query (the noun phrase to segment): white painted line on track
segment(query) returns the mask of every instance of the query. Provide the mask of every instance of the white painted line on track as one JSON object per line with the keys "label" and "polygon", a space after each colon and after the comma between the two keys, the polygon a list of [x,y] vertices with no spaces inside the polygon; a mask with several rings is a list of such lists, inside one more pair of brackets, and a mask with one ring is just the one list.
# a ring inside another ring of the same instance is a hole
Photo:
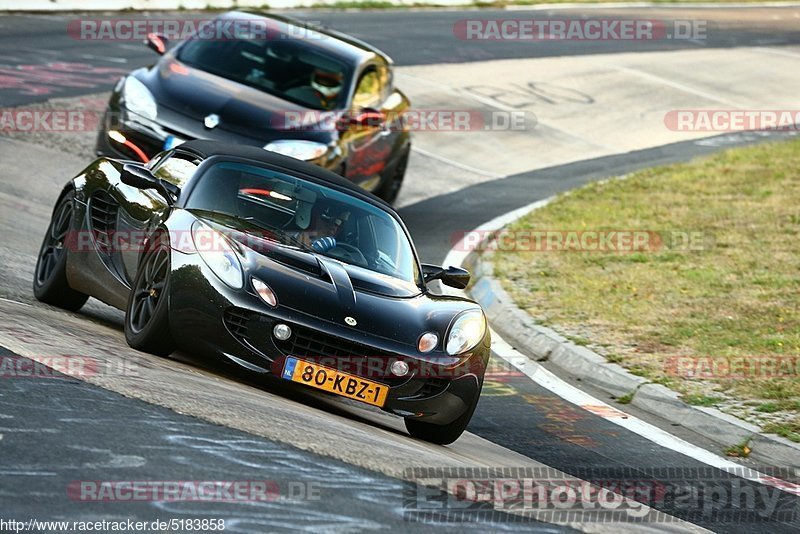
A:
{"label": "white painted line on track", "polygon": [[[505,105],[493,99],[479,95],[463,89],[455,88],[451,86],[407,73],[403,73],[402,76],[408,77],[420,82],[437,88],[443,91],[447,92],[470,99],[501,111],[512,112],[519,112],[521,108]],[[537,124],[563,134],[587,145],[613,152],[618,152],[617,148],[590,140],[568,130],[553,125],[541,120],[536,116]]]}
{"label": "white painted line on track", "polygon": [[82,54],[80,57],[84,59],[105,61],[109,62],[118,63],[127,63],[129,59],[117,57],[101,56],[89,54]]}
{"label": "white painted line on track", "polygon": [[[547,122],[543,121],[537,115],[537,124],[553,130],[585,144],[595,147],[615,152],[619,150],[611,146],[596,142],[561,127],[557,127]],[[520,108],[504,105],[490,98],[475,94],[465,90],[457,90],[458,94],[468,97],[476,101],[495,108],[499,110],[509,112],[520,111]]]}
{"label": "white painted line on track", "polygon": [[466,165],[435,154],[428,151],[412,145],[412,150],[422,155],[441,162],[475,174],[491,178],[504,178],[505,175],[494,173]]}
{"label": "white painted line on track", "polygon": [[[766,475],[754,469],[743,466],[688,442],[634,416],[622,411],[568,383],[515,349],[492,329],[492,352],[522,372],[536,383],[570,403],[605,419],[660,446],[677,452],[707,465],[730,473],[745,479],[778,489],[800,497],[800,484],[794,483]],[[472,231],[480,235],[484,235],[504,227],[533,210],[545,206],[556,197],[549,197],[500,216],[485,223]],[[474,245],[466,245],[466,236],[449,251],[443,263],[446,266],[461,266]],[[464,294],[454,290],[447,290],[448,293]]]}
{"label": "white painted line on track", "polygon": [[747,105],[718,96],[660,76],[629,67],[615,66],[608,65],[610,68],[617,71],[627,73],[647,80],[673,88],[686,93],[729,106],[740,108],[747,108]]}
{"label": "white painted line on track", "polygon": [[754,47],[753,50],[759,52],[788,57],[795,58],[800,58],[800,53],[781,49],[772,47]]}
{"label": "white painted line on track", "polygon": [[653,425],[615,408],[564,381],[545,368],[525,356],[506,343],[496,332],[492,331],[493,352],[537,383],[567,401],[607,420],[659,445],[694,459],[712,467],[731,473],[742,478],[779,489],[794,495],[800,496],[800,485],[765,475],[754,469],[748,468],[692,444]]}
{"label": "white painted line on track", "polygon": [[31,304],[11,299],[0,297],[0,301],[27,306],[29,307],[33,307]]}

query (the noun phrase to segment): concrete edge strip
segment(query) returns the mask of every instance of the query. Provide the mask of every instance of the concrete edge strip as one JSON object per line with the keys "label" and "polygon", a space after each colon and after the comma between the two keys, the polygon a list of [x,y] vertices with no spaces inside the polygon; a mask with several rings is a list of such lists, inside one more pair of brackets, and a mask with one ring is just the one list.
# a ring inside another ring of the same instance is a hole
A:
{"label": "concrete edge strip", "polygon": [[[682,402],[676,393],[661,385],[653,384],[624,370],[621,366],[608,362],[600,355],[584,347],[576,345],[552,330],[538,325],[522,310],[516,306],[497,280],[491,276],[491,266],[482,261],[477,251],[491,239],[494,233],[532,211],[542,208],[553,200],[554,196],[522,207],[484,223],[471,232],[483,237],[480,242],[467,244],[470,232],[450,250],[443,265],[471,267],[478,280],[467,294],[481,304],[493,326],[493,351],[533,380],[566,400],[654,442],[709,465],[800,497],[800,484],[778,479],[748,468],[743,472],[743,466],[686,441],[604,402],[573,386],[546,369],[536,361],[546,359],[564,372],[576,376],[615,397],[635,392],[632,404],[648,412],[686,427],[718,443],[732,445],[721,441],[719,436],[733,436],[736,444],[748,440],[766,454],[786,465],[794,465],[800,455],[800,446],[782,437],[759,433],[759,428],[714,409],[695,407]],[[446,293],[465,295],[459,291],[443,288]],[[521,351],[504,340],[502,335],[512,340]]]}

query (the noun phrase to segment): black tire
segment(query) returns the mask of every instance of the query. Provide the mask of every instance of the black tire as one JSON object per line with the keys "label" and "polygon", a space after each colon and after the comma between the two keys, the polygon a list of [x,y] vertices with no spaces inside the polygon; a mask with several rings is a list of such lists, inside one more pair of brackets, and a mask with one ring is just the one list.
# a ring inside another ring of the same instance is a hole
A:
{"label": "black tire", "polygon": [[377,195],[388,203],[393,204],[397,197],[402,186],[408,162],[410,151],[410,147],[408,147],[405,152],[400,158],[390,178],[384,181],[376,192]]}
{"label": "black tire", "polygon": [[133,282],[125,312],[124,330],[127,343],[134,349],[160,356],[166,356],[173,352],[176,346],[170,330],[168,297],[171,268],[169,247],[162,237],[158,236],[146,251]]}
{"label": "black tire", "polygon": [[33,292],[36,300],[71,311],[77,311],[86,303],[88,296],[73,289],[69,286],[66,275],[67,255],[66,245],[69,239],[69,233],[73,226],[74,214],[74,193],[70,191],[61,197],[55,208],[39,252],[33,278]]}
{"label": "black tire", "polygon": [[473,415],[479,400],[480,394],[478,393],[465,413],[451,423],[444,425],[439,425],[410,418],[404,421],[407,430],[412,437],[436,444],[443,445],[447,445],[456,441],[463,433],[466,429]]}

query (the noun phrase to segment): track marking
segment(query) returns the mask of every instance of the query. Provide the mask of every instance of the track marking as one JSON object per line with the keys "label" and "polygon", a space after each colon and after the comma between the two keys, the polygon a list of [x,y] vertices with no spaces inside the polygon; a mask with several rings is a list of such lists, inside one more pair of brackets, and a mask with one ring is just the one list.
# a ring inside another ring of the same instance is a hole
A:
{"label": "track marking", "polygon": [[84,59],[105,61],[110,62],[117,63],[121,63],[123,64],[128,62],[128,59],[124,58],[117,57],[101,56],[89,54],[82,54],[80,57]]}
{"label": "track marking", "polygon": [[9,303],[21,305],[29,307],[33,307],[31,304],[15,300],[2,297],[0,297],[0,301],[8,302]]}
{"label": "track marking", "polygon": [[[522,372],[536,383],[570,403],[601,417],[660,446],[677,452],[707,465],[760,484],[773,487],[800,497],[800,485],[770,476],[738,464],[671,434],[653,425],[624,412],[566,382],[539,364],[516,350],[491,328],[492,336],[492,352]],[[548,197],[495,218],[475,228],[473,232],[486,235],[503,227],[533,210],[545,206],[556,197]],[[469,253],[477,244],[466,245],[464,238],[449,251],[443,263],[446,266],[461,266]],[[445,293],[463,295],[462,291],[445,288]]]}
{"label": "track marking", "polygon": [[747,105],[740,103],[721,97],[712,94],[666,78],[643,71],[629,67],[616,66],[608,65],[613,70],[629,74],[657,83],[676,89],[680,91],[722,104],[738,108],[747,108]]}
{"label": "track marking", "polygon": [[475,168],[435,154],[416,146],[412,146],[412,150],[422,155],[454,167],[479,175],[486,177],[497,179],[507,177],[504,175],[495,173]]}
{"label": "track marking", "polygon": [[[669,433],[653,425],[628,414],[626,418],[618,415],[623,412],[565,382],[539,364],[527,358],[505,342],[492,330],[493,344],[492,351],[510,364],[519,369],[535,382],[564,399],[656,444],[692,458],[705,464],[748,480],[776,488],[800,497],[800,485],[769,476],[726,459]],[[495,338],[499,341],[495,347]]]}
{"label": "track marking", "polygon": [[[433,81],[422,77],[404,72],[402,76],[408,77],[425,84],[436,87],[443,91],[451,93],[455,95],[467,98],[498,110],[509,112],[520,111],[523,109],[508,106],[487,97],[481,96],[460,88],[455,88],[440,82]],[[560,133],[573,139],[588,145],[614,152],[618,152],[618,149],[583,137],[578,134],[550,124],[536,116],[536,124]]]}
{"label": "track marking", "polygon": [[776,48],[764,47],[754,47],[753,50],[756,51],[776,55],[787,57],[796,58],[800,58],[800,53],[793,52],[786,50]]}

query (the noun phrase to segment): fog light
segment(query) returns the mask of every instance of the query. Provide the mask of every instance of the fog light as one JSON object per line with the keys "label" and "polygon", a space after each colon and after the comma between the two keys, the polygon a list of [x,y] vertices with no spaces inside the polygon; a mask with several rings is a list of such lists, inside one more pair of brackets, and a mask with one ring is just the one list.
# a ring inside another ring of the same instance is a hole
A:
{"label": "fog light", "polygon": [[399,360],[392,363],[391,368],[392,373],[397,376],[403,376],[407,374],[409,370],[409,366],[403,361]]}
{"label": "fog light", "polygon": [[273,328],[273,336],[279,340],[284,341],[290,338],[292,334],[291,328],[287,325],[280,323]]}
{"label": "fog light", "polygon": [[423,353],[429,352],[436,348],[438,343],[439,339],[437,334],[433,332],[427,332],[420,337],[418,344],[418,350]]}

